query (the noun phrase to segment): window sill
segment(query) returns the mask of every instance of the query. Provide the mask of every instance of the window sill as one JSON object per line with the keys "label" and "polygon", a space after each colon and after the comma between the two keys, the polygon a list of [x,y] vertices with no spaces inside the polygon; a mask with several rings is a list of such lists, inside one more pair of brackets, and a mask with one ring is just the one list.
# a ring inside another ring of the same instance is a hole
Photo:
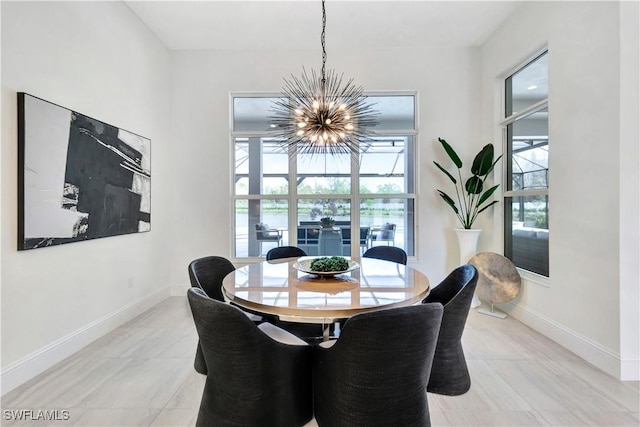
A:
{"label": "window sill", "polygon": [[541,286],[549,288],[550,286],[550,281],[548,277],[526,270],[516,267],[522,279],[528,282],[534,283]]}

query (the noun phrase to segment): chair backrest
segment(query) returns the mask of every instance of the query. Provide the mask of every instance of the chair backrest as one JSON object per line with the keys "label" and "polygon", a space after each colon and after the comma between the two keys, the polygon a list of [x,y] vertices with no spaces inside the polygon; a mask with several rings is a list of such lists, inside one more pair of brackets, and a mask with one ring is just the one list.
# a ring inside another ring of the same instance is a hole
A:
{"label": "chair backrest", "polygon": [[369,236],[370,231],[370,227],[360,227],[360,245],[365,245],[367,244],[367,240]]}
{"label": "chair backrest", "polygon": [[473,295],[478,279],[478,271],[472,264],[465,264],[455,269],[437,286],[431,289],[430,294],[421,302],[426,303],[441,303],[444,307],[444,312],[442,324],[442,329],[438,344],[439,346],[444,347],[458,345],[462,336],[470,308]]}
{"label": "chair backrest", "polygon": [[438,302],[445,306],[445,312],[448,307],[466,306],[468,301],[467,313],[471,303],[472,298],[478,279],[478,271],[472,264],[465,264],[455,269],[437,286],[431,289],[430,293],[423,301],[423,303],[429,303]]}
{"label": "chair backrest", "polygon": [[427,387],[429,392],[447,395],[459,395],[467,392],[471,385],[471,381],[463,351],[461,340],[470,308],[473,295],[478,279],[478,271],[473,265],[467,264],[454,269],[439,285],[432,289],[429,295],[424,299],[422,303],[441,303],[444,307],[443,317],[434,357],[433,368]]}
{"label": "chair backrest", "polygon": [[393,240],[395,236],[395,232],[396,224],[388,223],[384,223],[381,227],[379,232],[377,236],[377,240]]}
{"label": "chair backrest", "polygon": [[301,257],[307,255],[305,251],[300,248],[293,246],[282,246],[273,248],[268,251],[266,255],[266,260],[272,260],[284,258]]}
{"label": "chair backrest", "polygon": [[458,342],[461,338],[469,311],[475,289],[478,279],[478,272],[474,265],[466,264],[455,269],[437,286],[431,289],[430,294],[421,302],[426,303],[432,303],[436,302],[441,303],[444,307],[444,312],[442,326],[447,332],[441,335],[439,341],[444,343],[444,341]]}
{"label": "chair backrest", "polygon": [[346,245],[350,245],[351,243],[351,228],[349,227],[341,227],[342,242]]}
{"label": "chair backrest", "polygon": [[201,288],[209,297],[220,301],[224,301],[224,297],[221,288],[224,277],[236,269],[229,260],[220,256],[206,256],[193,261],[188,265],[188,270],[191,286]]}
{"label": "chair backrest", "polygon": [[319,425],[343,426],[359,425],[364,426],[430,426],[426,387],[432,362],[443,310],[440,304],[423,305],[382,310],[355,315],[347,320],[338,341],[329,348],[317,347],[314,368],[314,411]]}
{"label": "chair backrest", "polygon": [[259,224],[255,224],[256,231],[256,235],[257,239],[268,237],[268,232],[266,231],[270,228],[268,224],[258,223]]}
{"label": "chair backrest", "polygon": [[407,255],[405,251],[401,248],[392,246],[375,246],[369,249],[361,256],[368,258],[372,258],[384,260],[393,262],[405,265],[407,264]]}
{"label": "chair backrest", "polygon": [[208,371],[196,426],[223,425],[248,425],[299,426],[309,421],[312,416],[312,351],[310,346],[287,345],[274,340],[263,332],[236,307],[208,298],[199,288],[189,288],[188,298]]}

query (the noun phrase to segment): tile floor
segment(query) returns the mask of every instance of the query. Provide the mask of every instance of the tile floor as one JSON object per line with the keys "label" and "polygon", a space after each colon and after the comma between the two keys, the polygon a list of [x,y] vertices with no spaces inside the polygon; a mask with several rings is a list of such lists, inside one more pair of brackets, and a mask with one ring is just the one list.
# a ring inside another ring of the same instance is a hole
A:
{"label": "tile floor", "polygon": [[[173,297],[168,299],[1,398],[2,426],[191,426],[195,424],[204,378],[192,369],[197,337],[186,298]],[[640,382],[619,382],[513,318],[501,320],[479,314],[472,310],[465,331],[463,342],[472,379],[472,389],[463,396],[451,397],[429,394],[432,425],[440,426],[640,426]],[[50,421],[6,421],[6,411],[15,409],[68,411],[68,420]],[[312,420],[307,427],[318,426]]]}

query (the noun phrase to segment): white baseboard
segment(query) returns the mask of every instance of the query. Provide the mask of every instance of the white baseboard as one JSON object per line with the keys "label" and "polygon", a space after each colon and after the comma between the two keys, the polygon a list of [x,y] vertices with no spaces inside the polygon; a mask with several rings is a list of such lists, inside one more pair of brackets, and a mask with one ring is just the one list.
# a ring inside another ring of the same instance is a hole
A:
{"label": "white baseboard", "polygon": [[621,370],[620,379],[624,381],[640,381],[640,359],[623,359],[621,362]]}
{"label": "white baseboard", "polygon": [[138,299],[126,305],[49,344],[9,365],[0,372],[1,395],[3,395],[63,360],[92,342],[127,322],[170,296],[169,286],[158,290],[152,294]]}
{"label": "white baseboard", "polygon": [[[623,365],[620,355],[592,340],[562,325],[534,310],[510,302],[503,306],[512,316],[561,345],[585,360],[618,379],[627,380],[638,380],[638,361],[628,360]],[[623,372],[624,367],[628,372]],[[635,376],[632,369],[635,368]],[[635,362],[635,367],[631,366]]]}

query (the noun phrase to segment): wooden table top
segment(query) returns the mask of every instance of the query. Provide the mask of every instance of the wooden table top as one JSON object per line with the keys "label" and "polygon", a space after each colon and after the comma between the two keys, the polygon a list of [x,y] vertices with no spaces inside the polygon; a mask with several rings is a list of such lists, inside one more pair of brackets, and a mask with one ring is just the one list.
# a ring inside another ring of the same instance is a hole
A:
{"label": "wooden table top", "polygon": [[251,264],[236,270],[224,278],[222,291],[227,299],[237,305],[260,313],[276,315],[283,320],[304,323],[317,323],[326,324],[350,317],[358,313],[381,309],[411,305],[420,302],[429,293],[430,287],[429,280],[424,274],[413,268],[391,262],[369,258],[355,259],[361,267],[347,273],[331,277],[320,277],[297,270],[294,265],[298,259],[291,258]]}

